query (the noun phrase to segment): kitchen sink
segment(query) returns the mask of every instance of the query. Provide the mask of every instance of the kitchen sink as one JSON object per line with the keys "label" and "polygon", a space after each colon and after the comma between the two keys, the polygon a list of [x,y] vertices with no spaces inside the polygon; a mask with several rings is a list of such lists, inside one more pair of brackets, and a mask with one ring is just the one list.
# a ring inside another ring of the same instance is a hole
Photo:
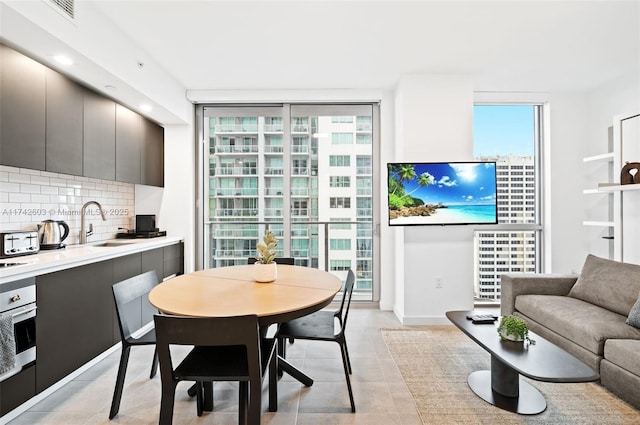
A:
{"label": "kitchen sink", "polygon": [[120,242],[103,242],[105,243],[100,243],[90,246],[97,247],[117,247],[130,245],[132,243]]}

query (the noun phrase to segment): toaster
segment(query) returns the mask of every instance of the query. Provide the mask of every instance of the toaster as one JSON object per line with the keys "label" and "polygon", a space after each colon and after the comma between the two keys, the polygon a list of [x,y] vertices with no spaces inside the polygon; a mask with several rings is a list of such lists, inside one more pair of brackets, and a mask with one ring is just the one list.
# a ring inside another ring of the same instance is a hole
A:
{"label": "toaster", "polygon": [[39,240],[37,231],[5,231],[0,233],[0,258],[5,258],[26,255],[39,253]]}

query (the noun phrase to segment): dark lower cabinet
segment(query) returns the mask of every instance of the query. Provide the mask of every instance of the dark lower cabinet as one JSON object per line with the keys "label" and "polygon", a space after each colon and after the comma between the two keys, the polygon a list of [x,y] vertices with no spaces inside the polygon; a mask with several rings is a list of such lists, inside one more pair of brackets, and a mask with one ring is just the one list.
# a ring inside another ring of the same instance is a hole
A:
{"label": "dark lower cabinet", "polygon": [[[183,273],[183,243],[171,245],[146,251],[36,277],[36,290],[38,309],[36,324],[37,356],[35,376],[35,392],[39,393],[77,369],[120,341],[118,325],[111,286],[116,283],[144,272],[154,270],[158,273],[159,283],[167,276]],[[156,311],[147,300],[141,300],[129,308],[145,311],[150,310]],[[5,396],[4,384],[1,388],[3,401]],[[23,399],[19,404],[27,400],[30,396]]]}
{"label": "dark lower cabinet", "polygon": [[35,395],[36,368],[34,364],[23,369],[21,372],[0,383],[0,417],[14,409]]}
{"label": "dark lower cabinet", "polygon": [[[164,273],[164,248],[157,248],[152,250],[141,252],[141,261],[142,265],[141,270],[142,273],[149,271],[155,270],[157,274],[158,282],[161,282],[166,275]],[[181,245],[180,243],[175,245]]]}
{"label": "dark lower cabinet", "polygon": [[183,243],[171,245],[163,248],[163,252],[164,264],[163,269],[164,277],[183,274],[184,270],[184,264]]}
{"label": "dark lower cabinet", "polygon": [[38,314],[36,324],[37,358],[36,362],[36,389],[39,393],[75,370],[113,345],[113,319],[114,305],[111,287],[113,280],[113,261],[104,261],[36,277],[36,291],[38,306]]}

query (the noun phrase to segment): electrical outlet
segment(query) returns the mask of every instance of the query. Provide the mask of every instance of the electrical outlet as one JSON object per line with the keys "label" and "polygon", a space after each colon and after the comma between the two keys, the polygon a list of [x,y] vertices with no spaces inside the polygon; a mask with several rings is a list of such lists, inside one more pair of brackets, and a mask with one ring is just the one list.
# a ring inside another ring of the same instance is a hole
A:
{"label": "electrical outlet", "polygon": [[443,278],[439,276],[438,275],[435,279],[435,287],[438,288],[442,288],[443,286]]}

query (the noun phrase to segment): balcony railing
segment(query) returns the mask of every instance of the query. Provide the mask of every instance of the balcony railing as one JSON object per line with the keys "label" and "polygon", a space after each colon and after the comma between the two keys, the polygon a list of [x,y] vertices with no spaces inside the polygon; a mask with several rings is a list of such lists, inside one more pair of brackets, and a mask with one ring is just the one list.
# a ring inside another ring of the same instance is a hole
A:
{"label": "balcony railing", "polygon": [[[361,237],[359,242],[360,248],[353,246],[350,251],[339,250],[335,252],[330,250],[330,238],[344,238],[344,232],[355,232],[356,227],[359,227],[358,234],[367,232],[362,228],[365,223],[356,221],[335,222],[297,221],[291,223],[291,228],[284,234],[285,227],[281,219],[282,208],[264,210],[265,215],[272,214],[278,222],[258,221],[248,222],[243,219],[232,219],[232,221],[212,221],[207,223],[207,245],[210,250],[206,256],[208,263],[204,264],[205,268],[226,266],[236,264],[246,264],[246,259],[255,255],[255,249],[247,249],[247,240],[258,241],[267,230],[273,231],[280,240],[279,249],[283,249],[286,244],[290,252],[279,251],[278,256],[296,258],[296,264],[319,268],[328,272],[333,260],[348,260],[347,267],[351,267],[356,273],[357,278],[354,299],[367,301],[373,298],[372,285],[373,274],[371,265],[362,266],[360,260],[373,261],[373,248],[366,247],[369,243]],[[332,272],[342,279],[346,279],[346,273],[343,269]],[[348,225],[352,230],[334,229],[336,224]],[[221,210],[233,214],[236,209]],[[289,243],[283,243],[284,238],[290,238]],[[251,210],[239,210],[245,212]]]}
{"label": "balcony railing", "polygon": [[217,238],[227,238],[256,239],[259,237],[259,233],[257,229],[248,228],[244,227],[240,228],[228,228],[216,227],[213,232],[213,236]]}
{"label": "balcony railing", "polygon": [[228,175],[257,175],[257,167],[252,167],[247,166],[243,167],[216,167],[212,170],[215,176]]}
{"label": "balcony railing", "polygon": [[258,144],[253,144],[251,145],[215,145],[215,153],[258,153]]}
{"label": "balcony railing", "polygon": [[291,126],[291,131],[294,133],[308,133],[309,131],[309,125],[307,124],[295,124]]}
{"label": "balcony railing", "polygon": [[307,249],[293,249],[291,250],[292,254],[292,257],[297,258],[305,258],[309,257],[309,250]]}
{"label": "balcony railing", "polygon": [[257,133],[258,129],[257,124],[219,124],[215,126],[214,131],[217,133]]}
{"label": "balcony railing", "polygon": [[283,188],[281,187],[277,187],[275,188],[265,188],[264,190],[264,194],[267,196],[282,196],[283,194]]}
{"label": "balcony railing", "polygon": [[301,175],[305,176],[309,175],[309,167],[292,167],[291,171],[292,175]]}
{"label": "balcony railing", "polygon": [[281,123],[275,123],[269,124],[265,123],[264,126],[264,131],[267,132],[282,132],[283,130],[283,124]]}
{"label": "balcony railing", "polygon": [[258,209],[227,208],[227,209],[215,209],[215,215],[219,217],[227,217],[231,216],[242,217],[249,217],[254,216],[254,217],[258,215]]}
{"label": "balcony railing", "polygon": [[293,145],[292,148],[292,153],[309,153],[309,146],[307,145]]}
{"label": "balcony railing", "polygon": [[285,150],[284,149],[282,145],[265,145],[265,152],[268,153],[281,153]]}
{"label": "balcony railing", "polygon": [[237,196],[250,196],[254,197],[258,196],[258,188],[213,188],[210,190],[210,194],[218,196],[230,197]]}
{"label": "balcony railing", "polygon": [[282,208],[266,208],[265,210],[264,208],[264,213],[265,217],[273,217],[282,218],[283,214],[282,213]]}
{"label": "balcony railing", "polygon": [[372,254],[373,254],[372,250],[368,249],[366,250],[360,249],[356,251],[357,257],[358,258],[372,258]]}
{"label": "balcony railing", "polygon": [[264,172],[265,175],[283,175],[284,173],[284,169],[281,167],[265,167]]}

